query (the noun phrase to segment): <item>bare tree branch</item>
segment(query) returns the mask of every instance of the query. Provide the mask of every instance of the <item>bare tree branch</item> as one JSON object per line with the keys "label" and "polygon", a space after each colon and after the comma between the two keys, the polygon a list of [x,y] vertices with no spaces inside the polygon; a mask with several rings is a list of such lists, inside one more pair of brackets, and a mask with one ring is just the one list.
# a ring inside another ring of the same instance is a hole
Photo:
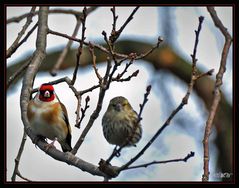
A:
{"label": "bare tree branch", "polygon": [[[117,62],[116,57],[114,50],[114,43],[117,39],[112,42],[113,41],[109,41],[112,39],[112,33],[108,41],[107,35],[105,31],[103,31],[102,34],[109,48],[109,52],[110,57],[107,58],[107,65],[106,72],[103,79],[103,83],[99,83],[100,89],[97,105],[95,110],[90,117],[90,118],[86,126],[77,142],[71,152],[72,154],[76,154],[77,151],[83,142],[88,132],[93,125],[94,122],[98,116],[101,110],[106,90],[108,89],[112,80],[114,74],[120,64]],[[113,59],[115,63],[113,68],[111,72],[110,73],[111,67],[111,59]],[[101,80],[102,80],[101,76],[97,75],[97,77]],[[93,57],[93,63],[95,59],[94,56]],[[83,39],[81,39],[83,45]],[[89,42],[89,46],[91,45]],[[91,53],[93,54],[93,50]],[[98,72],[97,70],[96,73]]]}
{"label": "bare tree branch", "polygon": [[24,126],[26,130],[29,128],[29,123],[27,117],[27,106],[30,98],[32,86],[33,86],[34,79],[39,67],[40,67],[42,61],[45,57],[46,42],[47,30],[47,22],[48,8],[46,7],[41,7],[39,13],[39,25],[37,35],[36,50],[33,55],[32,60],[26,71],[26,73],[23,79],[23,83],[21,93],[20,102],[22,119]]}
{"label": "bare tree branch", "polygon": [[[37,35],[36,47],[36,51],[34,52],[33,57],[31,64],[27,67],[26,73],[23,79],[23,83],[21,92],[20,101],[22,119],[26,133],[33,141],[36,140],[36,136],[31,130],[27,116],[27,106],[30,98],[33,82],[36,74],[45,56],[46,44],[46,38],[48,29],[47,27],[48,7],[40,7],[39,14],[39,22],[38,20],[39,25]],[[52,157],[57,160],[62,161],[79,168],[84,171],[91,173],[92,175],[96,175],[104,177],[108,177],[104,173],[99,170],[98,167],[79,158],[71,154],[70,152],[64,153],[60,151],[53,147],[46,149],[47,144],[44,140],[38,139],[36,145],[42,150]],[[58,82],[62,82],[66,79],[59,79]]]}
{"label": "bare tree branch", "polygon": [[125,78],[121,78],[115,77],[117,78],[112,78],[112,81],[122,82],[126,81],[130,81],[132,79],[130,78],[136,77],[137,77],[137,76],[139,72],[139,70],[137,70],[134,72],[129,76]]}
{"label": "bare tree branch", "polygon": [[[67,44],[62,52],[59,57],[55,65],[51,71],[50,72],[52,76],[56,76],[57,74],[57,72],[64,60],[73,42],[72,40],[69,40]],[[72,37],[76,37],[77,34],[81,24],[81,20],[79,16],[77,18],[77,22],[75,28],[73,32]]]}
{"label": "bare tree branch", "polygon": [[[7,90],[9,87],[16,78],[25,70],[31,61],[31,57],[30,60],[29,60],[18,69],[17,70],[17,71],[12,74],[9,78],[7,82]],[[13,54],[20,45],[21,47],[21,43],[22,45],[28,38],[37,27],[38,25],[38,23],[36,23],[33,27],[27,34],[22,41],[18,43],[15,47],[16,47],[12,52]]]}
{"label": "bare tree branch", "polygon": [[21,31],[19,32],[17,37],[13,43],[8,49],[6,53],[6,56],[7,58],[11,57],[11,56],[17,49],[20,45],[21,44],[18,44],[21,38],[24,34],[28,27],[31,23],[32,22],[32,18],[34,14],[36,8],[37,7],[33,6],[27,18],[25,25],[23,26]]}
{"label": "bare tree branch", "polygon": [[[73,10],[71,9],[50,9],[49,12],[49,14],[70,14],[76,16],[80,15],[81,13],[82,15],[82,12]],[[31,13],[27,13],[20,16],[16,17],[15,17],[8,19],[7,20],[7,24],[11,23],[15,23],[13,22],[17,23],[21,21],[23,19],[29,16],[30,14]],[[39,11],[35,11],[33,15],[33,16],[38,15]],[[89,9],[92,10],[90,9],[95,9],[98,7],[90,7]]]}
{"label": "bare tree branch", "polygon": [[147,52],[144,53],[137,56],[136,56],[135,60],[143,59],[144,58],[153,52],[153,51],[159,47],[159,46],[163,41],[163,37],[159,36],[158,39],[158,41],[156,45]]}
{"label": "bare tree branch", "polygon": [[16,181],[16,175],[19,175],[20,174],[19,169],[19,164],[21,157],[22,154],[24,149],[25,143],[27,139],[27,135],[24,129],[23,131],[23,135],[19,150],[18,151],[17,157],[15,159],[15,166],[11,180],[14,182]]}
{"label": "bare tree branch", "polygon": [[97,68],[96,65],[96,57],[94,51],[94,46],[90,43],[89,47],[89,51],[92,57],[93,65],[92,66],[99,81],[99,84],[101,84],[103,79],[99,73]]}
{"label": "bare tree branch", "polygon": [[175,159],[160,161],[154,161],[149,163],[133,166],[129,167],[123,170],[126,170],[140,168],[144,167],[145,168],[151,165],[158,164],[163,164],[175,162],[187,162],[188,159],[194,156],[194,152],[191,151],[187,156],[183,158]]}
{"label": "bare tree branch", "polygon": [[82,18],[81,16],[80,18],[82,25],[82,30],[81,41],[78,49],[77,58],[75,69],[73,75],[73,77],[71,83],[73,86],[74,84],[75,83],[78,70],[80,63],[80,58],[82,53],[84,41],[85,39],[85,32],[86,28],[85,25],[87,14],[87,9],[88,8],[84,7],[83,12]]}
{"label": "bare tree branch", "polygon": [[95,89],[99,88],[100,87],[99,83],[98,85],[95,85],[87,89],[80,91],[79,94],[80,95],[82,96],[83,95],[86,93],[91,92]]}
{"label": "bare tree branch", "polygon": [[[43,60],[46,55],[46,38],[47,34],[52,34],[63,37],[68,38],[69,41],[58,62],[55,67],[56,71],[58,66],[60,66],[67,52],[73,40],[80,43],[78,50],[76,66],[75,67],[72,80],[67,77],[61,78],[49,83],[56,84],[66,82],[73,92],[78,100],[78,103],[76,111],[76,125],[80,126],[88,107],[89,97],[85,97],[85,106],[81,109],[81,101],[82,95],[95,89],[99,88],[99,91],[97,105],[94,111],[91,115],[83,131],[71,152],[62,153],[54,147],[46,149],[46,142],[43,140],[37,140],[36,145],[42,150],[55,159],[61,161],[65,162],[91,174],[103,177],[105,181],[117,176],[121,171],[134,168],[145,167],[149,165],[163,163],[181,161],[186,161],[195,154],[192,152],[183,159],[176,159],[164,161],[156,161],[138,166],[129,166],[132,164],[141,156],[170,122],[172,118],[177,114],[188,101],[189,96],[192,91],[195,81],[204,76],[213,74],[211,70],[203,74],[197,75],[196,66],[196,51],[200,29],[203,18],[199,17],[199,26],[196,32],[196,38],[193,55],[192,56],[193,63],[192,68],[192,75],[187,92],[181,103],[172,113],[164,124],[140,152],[133,158],[124,165],[120,167],[110,165],[108,161],[101,160],[99,167],[75,156],[79,148],[82,144],[87,134],[92,127],[102,108],[105,94],[110,85],[114,81],[128,81],[133,77],[137,77],[139,70],[137,70],[129,76],[125,78],[122,78],[125,73],[134,60],[144,58],[155,50],[163,40],[159,37],[157,44],[147,52],[137,56],[137,53],[123,54],[119,54],[115,52],[115,43],[126,26],[133,18],[133,16],[139,7],[136,7],[128,18],[118,31],[116,31],[116,23],[118,16],[116,16],[114,6],[111,10],[113,14],[113,21],[111,34],[108,38],[106,32],[102,32],[105,40],[108,46],[108,49],[96,44],[85,42],[85,34],[86,7],[84,8],[81,19],[77,20],[77,24],[73,34],[71,37],[61,33],[49,30],[47,25],[48,13],[50,12],[47,7],[40,7],[39,16],[36,49],[34,53],[24,76],[20,100],[22,120],[23,121],[25,130],[28,136],[34,141],[36,137],[29,126],[29,123],[26,115],[27,107],[31,94],[38,89],[32,89],[34,79]],[[99,80],[99,84],[92,86],[85,90],[79,91],[73,86],[76,80],[80,59],[82,53],[83,45],[89,46],[93,61],[93,68]],[[107,54],[107,65],[104,77],[99,74],[96,65],[96,57],[94,53],[94,46]],[[148,96],[150,92],[151,86],[148,86],[145,93],[143,102],[140,106],[140,110],[138,114],[138,124],[142,118],[142,113],[144,106],[148,100]],[[125,60],[130,60],[130,62],[126,65],[124,70],[115,77],[118,66]],[[82,32],[81,39],[75,38],[79,26],[78,21],[81,21],[82,25]],[[18,170],[18,175],[24,179],[30,181],[22,176]],[[122,148],[116,151],[119,153]],[[80,109],[81,111],[81,119],[80,116]],[[131,137],[127,139],[130,141]]]}
{"label": "bare tree branch", "polygon": [[9,78],[7,82],[7,90],[9,87],[18,76],[28,67],[32,60],[32,58],[30,58],[27,62],[26,60],[26,64],[25,62],[18,70],[17,68],[17,71],[12,74]]}
{"label": "bare tree branch", "polygon": [[101,109],[102,108],[103,100],[105,93],[106,89],[102,89],[101,87],[99,94],[97,105],[97,106],[95,110],[90,117],[90,118],[86,126],[77,142],[71,152],[71,153],[75,155],[77,152],[77,151],[83,142],[85,138],[85,137],[90,129],[93,125],[94,122],[98,116]]}
{"label": "bare tree branch", "polygon": [[149,148],[154,141],[161,133],[170,123],[174,116],[182,109],[185,104],[187,104],[191,91],[192,93],[193,86],[197,78],[196,73],[196,49],[197,47],[199,34],[201,29],[201,25],[203,21],[203,16],[199,17],[199,24],[198,29],[199,30],[195,31],[196,36],[194,48],[193,53],[193,55],[191,55],[192,59],[192,71],[191,80],[188,86],[187,92],[182,101],[176,109],[171,113],[169,117],[165,122],[161,128],[160,128],[143,148],[139,153],[125,164],[124,165],[120,167],[119,171],[121,171],[127,168],[133,163],[141,156],[143,155],[145,151]]}
{"label": "bare tree branch", "polygon": [[[159,36],[157,44],[152,48],[148,51],[142,54],[138,55],[136,55],[135,60],[143,59],[144,58],[153,52],[154,50],[158,48],[159,44],[161,44],[163,42],[163,38]],[[81,42],[81,39],[79,39],[74,37],[68,36],[70,35],[65,34],[55,31],[48,29],[48,33],[52,34],[53,35],[60,36],[76,42]],[[129,55],[114,52],[115,57],[118,58],[123,58],[120,62],[121,62],[127,59],[131,59],[130,53]],[[109,55],[110,55],[110,51],[108,50],[104,47],[98,44],[90,42],[96,48]],[[84,45],[88,46],[90,45],[89,42],[83,41]]]}
{"label": "bare tree branch", "polygon": [[[75,38],[70,36],[66,34],[61,33],[56,31],[54,31],[50,29],[48,29],[48,33],[52,34],[53,35],[60,36],[66,38],[70,40],[72,40],[76,42],[79,42],[80,44],[81,40],[82,39]],[[93,43],[94,47],[98,49],[107,54],[111,53],[105,48],[104,47],[97,44]],[[117,53],[116,52],[116,56],[122,58],[128,58],[128,56],[123,54]],[[85,42],[86,41],[82,42],[85,44],[83,45],[89,46],[89,42]]]}
{"label": "bare tree branch", "polygon": [[203,165],[204,172],[202,176],[202,181],[208,181],[209,179],[209,138],[213,124],[213,122],[218,106],[219,103],[221,99],[221,95],[220,86],[221,86],[223,82],[222,83],[223,76],[226,70],[226,62],[229,50],[232,42],[232,38],[231,36],[217,15],[216,11],[215,11],[214,7],[207,7],[208,12],[209,12],[216,27],[221,31],[225,38],[225,41],[221,56],[220,67],[216,76],[216,80],[214,88],[213,97],[211,108],[209,112],[208,118],[206,122],[204,137],[203,139],[204,157],[203,162],[204,160],[204,167]]}
{"label": "bare tree branch", "polygon": [[78,117],[78,121],[80,118],[80,121],[78,122],[76,122],[76,127],[79,128],[80,128],[80,125],[85,116],[86,111],[90,106],[88,104],[90,100],[90,98],[88,95],[85,99],[85,107],[83,108],[81,108],[81,113],[82,113],[81,117],[82,118]]}
{"label": "bare tree branch", "polygon": [[136,122],[133,130],[131,135],[127,138],[127,140],[124,145],[123,145],[117,149],[117,147],[115,147],[110,157],[106,160],[106,164],[109,164],[112,159],[116,156],[119,156],[120,153],[123,148],[128,145],[128,144],[132,139],[132,138],[134,135],[136,130],[139,123],[142,119],[142,114],[144,107],[148,100],[148,96],[150,93],[151,89],[151,85],[148,85],[146,89],[146,93],[144,95],[143,103],[139,105],[140,107],[140,109],[138,115],[137,122]]}
{"label": "bare tree branch", "polygon": [[113,18],[114,22],[113,23],[113,27],[110,38],[109,38],[112,43],[113,43],[117,40],[124,29],[127,25],[133,18],[134,14],[136,13],[139,8],[139,6],[137,6],[132,12],[125,22],[118,31],[114,30],[116,29],[116,21],[118,17],[116,16],[115,15],[115,8],[114,6],[112,10],[111,8],[111,10],[113,14]]}
{"label": "bare tree branch", "polygon": [[[69,40],[67,44],[62,52],[59,57],[55,65],[51,71],[50,70],[51,75],[56,76],[57,72],[64,60],[73,42],[73,40]],[[76,24],[75,28],[71,37],[75,38],[77,34],[81,24],[81,17],[83,13],[81,12],[78,13],[80,14],[75,14],[77,23]],[[97,7],[91,7],[87,9],[87,14],[89,14],[94,11]]]}

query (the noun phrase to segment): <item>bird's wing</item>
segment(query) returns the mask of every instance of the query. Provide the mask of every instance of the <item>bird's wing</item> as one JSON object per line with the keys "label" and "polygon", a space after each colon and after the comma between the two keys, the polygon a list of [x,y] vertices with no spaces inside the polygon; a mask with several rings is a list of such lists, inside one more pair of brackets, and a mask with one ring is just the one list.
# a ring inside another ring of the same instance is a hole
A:
{"label": "bird's wing", "polygon": [[[64,122],[65,120],[68,129],[68,133],[66,137],[66,142],[70,148],[70,149],[67,150],[66,148],[65,152],[66,150],[69,151],[72,149],[71,146],[71,137],[72,139],[71,132],[71,128],[69,123],[68,116],[66,108],[63,103],[60,102],[61,107],[63,112]],[[64,150],[64,146],[62,146],[63,152]]]}
{"label": "bird's wing", "polygon": [[66,123],[68,128],[68,132],[71,133],[71,128],[69,124],[68,116],[66,108],[63,103],[60,102],[61,107],[63,112],[64,120]]}

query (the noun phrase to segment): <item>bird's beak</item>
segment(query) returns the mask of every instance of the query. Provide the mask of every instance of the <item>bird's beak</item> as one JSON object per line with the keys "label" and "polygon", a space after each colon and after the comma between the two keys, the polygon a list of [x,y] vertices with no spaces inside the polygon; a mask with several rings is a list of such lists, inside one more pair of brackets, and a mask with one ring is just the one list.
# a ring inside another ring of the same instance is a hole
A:
{"label": "bird's beak", "polygon": [[122,109],[122,105],[119,103],[117,103],[115,107],[116,112],[117,111],[121,111]]}
{"label": "bird's beak", "polygon": [[46,98],[49,98],[50,97],[50,93],[47,89],[44,94],[45,99]]}

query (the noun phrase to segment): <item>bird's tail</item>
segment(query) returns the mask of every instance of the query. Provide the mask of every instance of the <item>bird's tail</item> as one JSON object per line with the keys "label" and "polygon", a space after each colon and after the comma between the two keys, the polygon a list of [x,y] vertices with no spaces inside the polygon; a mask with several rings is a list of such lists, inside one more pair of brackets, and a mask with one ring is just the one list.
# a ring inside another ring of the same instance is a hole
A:
{"label": "bird's tail", "polygon": [[61,143],[61,147],[64,153],[65,152],[73,150],[72,149],[70,142],[69,144],[66,142],[61,142],[60,145]]}

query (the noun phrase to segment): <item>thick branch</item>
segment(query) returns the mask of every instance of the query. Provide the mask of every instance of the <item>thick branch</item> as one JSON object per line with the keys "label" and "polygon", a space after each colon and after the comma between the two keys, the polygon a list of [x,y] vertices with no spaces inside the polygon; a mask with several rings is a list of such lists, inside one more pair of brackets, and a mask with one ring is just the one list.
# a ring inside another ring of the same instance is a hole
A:
{"label": "thick branch", "polygon": [[[31,93],[33,82],[36,74],[45,56],[46,45],[47,27],[47,23],[48,7],[40,7],[39,16],[39,22],[38,20],[39,25],[38,29],[36,45],[37,48],[33,55],[33,59],[27,70],[25,75],[23,79],[23,84],[21,92],[20,102],[22,119],[27,134],[32,140],[36,140],[36,136],[31,130],[27,116],[27,107]],[[99,170],[98,167],[79,158],[75,156],[70,153],[64,153],[52,147],[46,150],[46,142],[39,139],[36,144],[42,150],[52,157],[57,160],[62,161],[79,168],[84,171],[91,173],[92,175],[96,175],[106,177],[106,175]]]}

